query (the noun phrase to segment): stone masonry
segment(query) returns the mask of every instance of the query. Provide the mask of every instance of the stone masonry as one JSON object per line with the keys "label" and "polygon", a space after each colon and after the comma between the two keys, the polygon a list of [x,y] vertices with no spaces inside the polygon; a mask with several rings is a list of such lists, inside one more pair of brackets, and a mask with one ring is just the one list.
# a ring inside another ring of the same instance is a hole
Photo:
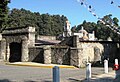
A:
{"label": "stone masonry", "polygon": [[[1,47],[1,61],[5,61],[9,62],[10,57],[14,54],[20,54],[21,55],[21,59],[19,60],[24,61],[28,61],[29,59],[28,51],[29,53],[28,49],[29,47],[34,46],[35,42],[35,28],[33,27],[23,27],[19,28],[8,28],[4,30],[2,34]],[[14,47],[10,45],[12,45],[12,43],[15,44],[20,44],[22,46],[19,52],[19,53],[16,51],[18,50],[13,50],[9,48],[12,47],[10,48]]]}
{"label": "stone masonry", "polygon": [[[33,27],[22,27],[20,28],[8,28],[4,30],[2,34],[2,38],[0,44],[0,61],[11,62],[28,62],[26,61],[34,62],[50,64],[52,63],[59,64],[63,64],[72,65],[78,67],[84,67],[86,64],[86,62],[90,62],[93,63],[98,61],[102,61],[102,59],[109,59],[110,62],[114,62],[115,57],[116,58],[120,59],[119,53],[120,54],[119,42],[105,41],[81,41],[79,38],[79,36],[72,36],[68,37],[59,43],[53,44],[41,44],[38,46],[35,45],[37,40],[37,39],[35,36],[35,28]],[[52,40],[51,38],[50,40]]]}

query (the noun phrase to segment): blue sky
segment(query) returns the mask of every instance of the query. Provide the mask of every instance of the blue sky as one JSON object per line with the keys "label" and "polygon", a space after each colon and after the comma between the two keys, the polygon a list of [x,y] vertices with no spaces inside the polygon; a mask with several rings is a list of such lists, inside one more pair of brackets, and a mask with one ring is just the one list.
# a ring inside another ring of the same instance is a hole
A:
{"label": "blue sky", "polygon": [[[29,10],[33,12],[40,12],[42,14],[48,13],[52,15],[54,14],[54,15],[58,14],[61,15],[65,15],[71,23],[71,26],[77,25],[82,23],[85,20],[91,22],[97,22],[98,19],[91,14],[85,7],[80,5],[81,4],[76,1],[78,0],[11,0],[11,3],[8,5],[10,9],[16,8],[20,9],[23,8],[27,10]],[[120,4],[120,0],[113,0],[111,1],[114,1],[114,5],[112,5],[110,4],[111,0],[89,0],[85,0],[86,2],[92,6],[92,8],[94,8],[96,14],[100,17],[102,17],[108,14],[112,14],[114,16],[112,17],[117,17],[120,21],[120,8],[119,8],[116,6]]]}

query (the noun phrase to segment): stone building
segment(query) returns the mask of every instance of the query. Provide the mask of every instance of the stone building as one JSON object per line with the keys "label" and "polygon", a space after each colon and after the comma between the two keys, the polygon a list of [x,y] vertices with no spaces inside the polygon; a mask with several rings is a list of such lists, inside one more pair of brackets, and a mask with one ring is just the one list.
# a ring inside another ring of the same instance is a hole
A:
{"label": "stone building", "polygon": [[0,46],[0,61],[11,62],[35,62],[49,64],[53,63],[54,64],[59,64],[72,65],[77,67],[81,67],[85,66],[86,62],[88,62],[88,61],[93,63],[97,61],[103,61],[101,60],[108,57],[111,63],[115,61],[113,60],[116,58],[120,58],[119,53],[120,53],[119,42],[105,41],[93,41],[93,39],[91,40],[80,40],[80,37],[77,35],[72,35],[68,37],[61,41],[57,40],[56,41],[56,37],[50,36],[41,36],[35,35],[35,27],[23,27],[19,28],[6,28],[2,33],[0,37],[1,37]]}
{"label": "stone building", "polygon": [[81,40],[85,40],[84,41],[86,40],[91,41],[95,41],[96,40],[94,30],[92,33],[88,33],[84,28],[83,26],[80,31],[79,29],[79,32],[77,33],[72,33],[73,37],[74,35],[79,36],[80,41]]}
{"label": "stone building", "polygon": [[35,44],[35,28],[33,27],[23,27],[19,28],[9,28],[5,29],[2,33],[1,47],[1,51],[0,53],[1,53],[0,57],[1,55],[0,60],[3,61],[11,62],[18,61],[28,61],[29,59],[29,57],[28,52],[29,54],[28,48],[34,46]]}

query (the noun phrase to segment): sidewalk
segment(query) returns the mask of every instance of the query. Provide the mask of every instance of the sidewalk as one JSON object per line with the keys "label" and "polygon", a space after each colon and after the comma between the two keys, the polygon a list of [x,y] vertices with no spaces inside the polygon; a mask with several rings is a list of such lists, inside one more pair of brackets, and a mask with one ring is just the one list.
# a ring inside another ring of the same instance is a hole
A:
{"label": "sidewalk", "polygon": [[89,80],[84,79],[82,80],[72,79],[74,80],[62,80],[59,82],[120,82],[120,80],[118,81],[113,80],[115,79],[115,72],[113,71],[106,74],[94,75],[91,76],[93,77]]}
{"label": "sidewalk", "polygon": [[[80,80],[79,77],[77,81],[77,79],[73,80],[66,80],[62,79],[64,80],[61,79],[61,82],[117,82],[117,81],[113,81],[115,78],[115,71],[114,70],[106,74],[102,74],[98,75],[99,74],[95,75],[97,74],[92,74],[92,77],[89,81],[85,79],[81,80],[83,79]],[[57,66],[61,68],[76,68],[73,66],[62,65],[52,64],[43,64],[31,62],[16,62],[14,63],[5,63],[8,65],[21,66],[27,66],[34,67],[47,68],[54,68],[52,67]],[[120,81],[118,81],[118,82],[119,82]]]}
{"label": "sidewalk", "polygon": [[93,77],[89,80],[83,80],[80,82],[115,82],[113,81],[115,78],[115,71],[113,71],[106,74],[103,74],[95,76],[91,76]]}

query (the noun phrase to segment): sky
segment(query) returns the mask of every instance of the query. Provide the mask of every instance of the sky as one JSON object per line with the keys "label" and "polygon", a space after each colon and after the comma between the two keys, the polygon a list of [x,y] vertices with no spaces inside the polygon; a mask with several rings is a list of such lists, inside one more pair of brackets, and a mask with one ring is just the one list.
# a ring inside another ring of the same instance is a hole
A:
{"label": "sky", "polygon": [[[80,24],[85,20],[88,22],[97,22],[98,19],[89,12],[87,8],[80,4],[79,0],[11,0],[11,3],[8,5],[11,11],[14,8],[19,8],[17,9],[25,8],[23,9],[29,10],[33,12],[39,12],[41,14],[49,13],[51,15],[63,15],[67,17],[71,24],[71,27],[75,25],[79,25]],[[120,8],[117,7],[120,5],[120,0],[112,0],[114,3],[115,4],[111,4],[111,0],[83,0],[84,1],[89,5],[90,5],[96,14],[97,15],[101,18],[106,15],[111,14],[112,14],[112,17],[117,17],[120,21]]]}

